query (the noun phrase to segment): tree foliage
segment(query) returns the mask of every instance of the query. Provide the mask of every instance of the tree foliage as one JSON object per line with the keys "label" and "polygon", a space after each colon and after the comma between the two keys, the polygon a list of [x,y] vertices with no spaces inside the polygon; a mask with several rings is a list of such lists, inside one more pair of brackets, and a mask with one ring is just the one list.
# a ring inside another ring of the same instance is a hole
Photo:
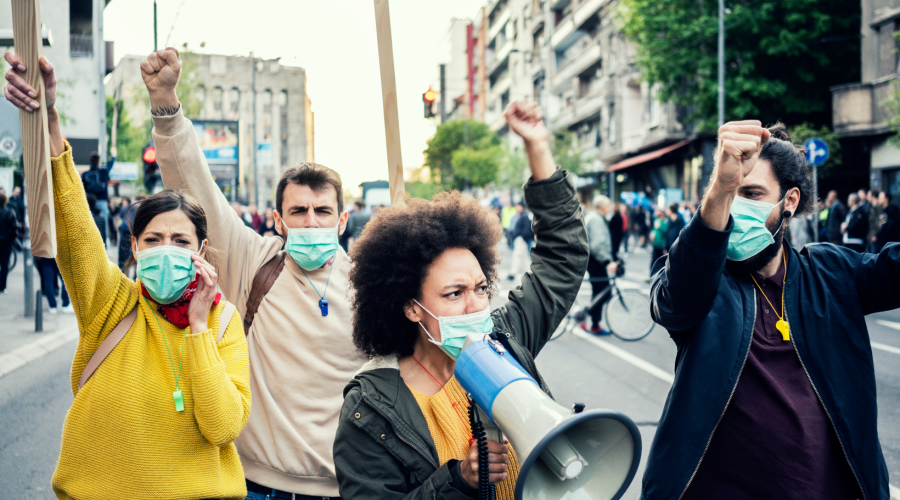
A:
{"label": "tree foliage", "polygon": [[831,169],[842,165],[841,148],[841,144],[838,138],[828,126],[816,127],[809,123],[804,123],[799,125],[789,128],[789,133],[793,142],[800,145],[804,144],[809,138],[818,138],[823,140],[829,148],[829,157],[827,161],[818,167],[819,178],[827,176]]}
{"label": "tree foliage", "polygon": [[[817,127],[831,123],[831,98],[829,86],[860,79],[859,44],[860,3],[846,0],[729,0],[726,5],[726,120],[756,118],[768,124],[780,120],[790,125],[807,121]],[[692,113],[689,119],[698,121],[702,129],[715,131],[717,119],[717,60],[718,0],[621,0],[618,15],[624,34],[637,44],[637,62],[646,81],[660,84],[661,98],[686,106]]]}
{"label": "tree foliage", "polygon": [[136,125],[132,123],[122,100],[115,101],[113,97],[106,95],[106,136],[109,142],[107,149],[108,156],[112,143],[112,129],[114,108],[119,112],[116,124],[116,145],[118,158],[124,161],[139,161],[143,148],[147,143],[149,132],[142,124]]}
{"label": "tree foliage", "polygon": [[551,149],[553,157],[560,168],[571,172],[577,175],[581,173],[585,163],[581,157],[580,152],[575,139],[575,133],[567,129],[558,129],[553,131],[551,139]]}
{"label": "tree foliage", "polygon": [[185,49],[180,54],[182,61],[182,68],[181,75],[176,87],[176,92],[183,109],[184,115],[189,118],[199,118],[203,103],[203,98],[201,95],[202,85],[198,69],[200,56],[195,53],[187,51],[185,45]]}
{"label": "tree foliage", "polygon": [[471,120],[452,120],[439,126],[435,134],[427,143],[424,165],[430,168],[433,183],[455,189],[463,189],[473,186],[482,186],[493,181],[503,159],[503,153],[498,136],[484,123]]}

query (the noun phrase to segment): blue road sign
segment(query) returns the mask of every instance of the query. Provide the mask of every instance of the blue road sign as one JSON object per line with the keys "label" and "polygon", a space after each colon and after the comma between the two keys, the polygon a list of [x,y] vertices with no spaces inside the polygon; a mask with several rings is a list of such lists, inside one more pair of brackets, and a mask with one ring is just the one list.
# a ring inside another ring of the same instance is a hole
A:
{"label": "blue road sign", "polygon": [[803,144],[807,149],[806,156],[806,160],[810,165],[819,166],[825,163],[829,156],[829,149],[825,141],[819,138],[810,138]]}

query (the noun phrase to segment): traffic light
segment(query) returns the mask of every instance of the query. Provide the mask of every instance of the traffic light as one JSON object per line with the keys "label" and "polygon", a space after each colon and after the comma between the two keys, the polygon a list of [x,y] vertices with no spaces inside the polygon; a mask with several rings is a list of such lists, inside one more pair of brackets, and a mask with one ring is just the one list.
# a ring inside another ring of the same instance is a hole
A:
{"label": "traffic light", "polygon": [[434,102],[437,96],[437,92],[429,88],[423,95],[424,113],[424,118],[431,118],[435,116],[434,107]]}
{"label": "traffic light", "polygon": [[148,144],[144,149],[142,153],[144,179],[143,179],[145,188],[148,194],[153,194],[157,184],[161,179],[157,162],[157,156],[155,148],[152,145]]}

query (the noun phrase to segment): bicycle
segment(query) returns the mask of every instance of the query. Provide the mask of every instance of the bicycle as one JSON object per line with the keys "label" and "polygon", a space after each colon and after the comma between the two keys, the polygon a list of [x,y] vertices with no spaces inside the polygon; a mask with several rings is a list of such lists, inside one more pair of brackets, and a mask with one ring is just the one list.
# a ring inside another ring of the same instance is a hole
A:
{"label": "bicycle", "polygon": [[566,316],[549,340],[554,340],[560,337],[565,333],[577,328],[590,317],[590,311],[595,305],[609,296],[609,300],[603,305],[602,314],[612,334],[624,341],[634,341],[641,340],[649,334],[655,325],[650,314],[650,300],[638,291],[632,290],[621,291],[616,284],[615,278],[591,278],[583,281],[588,282],[608,281],[609,285],[585,307],[579,309],[576,304]]}

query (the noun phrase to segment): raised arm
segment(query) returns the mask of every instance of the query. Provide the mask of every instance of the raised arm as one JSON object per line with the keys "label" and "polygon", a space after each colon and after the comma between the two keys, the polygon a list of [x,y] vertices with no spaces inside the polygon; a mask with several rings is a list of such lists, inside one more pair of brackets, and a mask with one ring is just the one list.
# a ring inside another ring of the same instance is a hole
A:
{"label": "raised arm", "polygon": [[215,264],[219,271],[219,283],[226,297],[237,306],[242,317],[244,313],[250,285],[258,269],[279,251],[281,244],[280,238],[263,238],[245,225],[231,208],[227,200],[213,179],[190,120],[185,118],[175,91],[181,69],[181,61],[177,50],[170,48],[150,55],[141,65],[142,76],[149,93],[154,126],[153,137],[157,152],[157,160],[165,187],[169,189],[184,189],[197,199],[206,211],[209,239]]}
{"label": "raised arm", "polygon": [[[58,252],[56,259],[67,288],[78,322],[84,349],[79,351],[93,353],[99,343],[130,310],[137,298],[136,288],[107,257],[104,243],[90,213],[82,183],[74,166],[71,150],[61,134],[59,118],[55,105],[56,80],[53,66],[44,57],[40,62],[46,90],[45,99],[48,120]],[[4,87],[4,94],[9,101],[28,112],[39,112],[36,90],[30,87],[19,74],[26,68],[12,53],[6,53],[6,59],[12,68],[6,75],[8,82]]]}
{"label": "raised arm", "polygon": [[653,280],[651,288],[652,316],[655,321],[670,331],[685,331],[695,326],[707,316],[717,295],[719,282],[725,266],[728,239],[733,225],[730,213],[732,203],[745,177],[755,167],[762,145],[769,139],[769,131],[761,126],[759,121],[728,122],[719,129],[719,142],[715,155],[716,165],[699,213],[686,226],[670,249],[661,273],[658,264],[653,270]]}
{"label": "raised arm", "polygon": [[540,109],[536,105],[516,102],[509,105],[506,115],[510,128],[524,139],[532,175],[524,189],[525,201],[534,214],[532,225],[536,242],[531,253],[532,264],[519,286],[511,290],[505,305],[519,341],[536,356],[572,305],[582,284],[589,256],[587,236],[582,211],[573,186],[564,171],[557,170],[550,151],[547,129],[541,119]]}

